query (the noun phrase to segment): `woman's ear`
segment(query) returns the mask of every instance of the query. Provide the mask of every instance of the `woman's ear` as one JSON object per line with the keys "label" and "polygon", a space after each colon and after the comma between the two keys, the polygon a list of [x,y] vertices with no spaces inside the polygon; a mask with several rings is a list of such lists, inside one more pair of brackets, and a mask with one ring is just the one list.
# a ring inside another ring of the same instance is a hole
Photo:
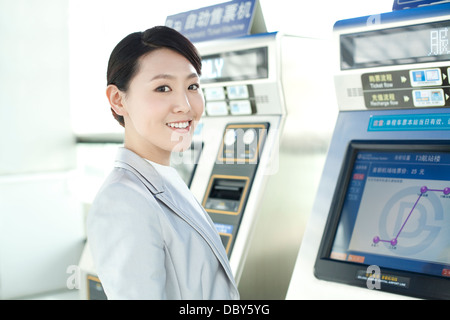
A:
{"label": "woman's ear", "polygon": [[124,97],[124,93],[117,88],[117,86],[113,85],[108,85],[107,89],[106,90],[106,94],[112,110],[118,115],[122,116],[126,115],[126,111],[124,107],[123,101]]}

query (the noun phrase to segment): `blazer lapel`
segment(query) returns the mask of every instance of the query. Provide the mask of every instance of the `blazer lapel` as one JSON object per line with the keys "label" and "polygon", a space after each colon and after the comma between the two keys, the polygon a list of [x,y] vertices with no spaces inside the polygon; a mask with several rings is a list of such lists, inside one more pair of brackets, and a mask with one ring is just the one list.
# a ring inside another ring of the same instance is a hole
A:
{"label": "blazer lapel", "polygon": [[[204,210],[204,213],[210,222],[209,226],[203,218],[195,219],[185,213],[164,193],[165,186],[161,177],[154,168],[143,159],[133,152],[125,148],[120,148],[116,159],[115,166],[126,169],[134,173],[143,183],[152,194],[160,201],[186,222],[204,238],[221,263],[229,278],[233,281],[234,278],[228,262],[228,258],[225,251],[222,243],[208,214]],[[189,206],[190,210],[196,210],[190,206]],[[198,206],[202,209],[202,205]]]}
{"label": "blazer lapel", "polygon": [[154,196],[158,199],[184,220],[202,236],[211,248],[220,262],[223,266],[230,279],[234,279],[228,262],[228,258],[225,250],[219,236],[215,230],[215,227],[210,219],[208,214],[205,212],[206,215],[211,224],[207,224],[207,222],[202,218],[198,219],[194,219],[184,213],[184,210],[179,209],[164,193],[160,193]]}

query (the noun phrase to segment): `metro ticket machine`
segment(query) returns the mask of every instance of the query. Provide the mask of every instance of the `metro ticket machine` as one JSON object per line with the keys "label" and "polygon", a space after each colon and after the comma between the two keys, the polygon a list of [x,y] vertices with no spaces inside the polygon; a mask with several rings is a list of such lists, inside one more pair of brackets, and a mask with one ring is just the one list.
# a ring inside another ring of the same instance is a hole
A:
{"label": "metro ticket machine", "polygon": [[[295,109],[302,108],[302,102],[315,99],[317,93],[310,89],[300,90],[297,85],[303,71],[312,70],[309,61],[322,44],[321,40],[271,33],[265,33],[240,38],[216,40],[196,44],[203,61],[201,82],[205,99],[205,112],[195,131],[191,150],[184,154],[175,154],[172,163],[185,177],[190,189],[211,217],[219,233],[228,256],[235,279],[239,283],[253,235],[265,230],[259,230],[257,221],[263,208],[261,203],[270,198],[266,191],[266,187],[270,180],[279,170],[279,145],[285,125],[288,105]],[[99,280],[96,275],[87,247],[80,263],[83,270],[81,285],[81,297],[91,299],[104,298]],[[272,212],[269,219],[278,220],[284,216],[281,212]],[[278,238],[267,238],[269,242],[286,241]],[[298,122],[292,121],[291,126],[298,127]],[[271,199],[279,202],[282,208],[282,199]],[[313,76],[305,74],[311,80]],[[293,222],[286,220],[286,225]]]}
{"label": "metro ticket machine", "polygon": [[274,33],[256,35],[237,39],[216,41],[196,44],[203,58],[202,83],[206,106],[206,112],[199,137],[204,142],[203,157],[200,161],[191,188],[215,223],[229,257],[232,270],[238,283],[244,264],[253,230],[254,231],[266,183],[272,174],[278,170],[278,148],[286,117],[285,93],[283,89],[282,66],[281,46],[286,47],[298,45],[298,38],[282,36]]}
{"label": "metro ticket machine", "polygon": [[298,257],[287,295],[287,299],[400,299],[409,297],[439,299],[450,299],[450,45],[450,4],[442,4],[340,21],[335,24],[334,30],[338,57],[335,84],[339,110],[338,118],[314,205]]}

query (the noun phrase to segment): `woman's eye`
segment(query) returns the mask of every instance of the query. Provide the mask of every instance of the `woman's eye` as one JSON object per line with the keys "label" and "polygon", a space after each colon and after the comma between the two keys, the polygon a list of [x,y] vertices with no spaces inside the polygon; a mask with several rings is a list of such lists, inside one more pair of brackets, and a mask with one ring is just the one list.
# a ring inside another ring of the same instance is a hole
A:
{"label": "woman's eye", "polygon": [[161,86],[157,88],[156,89],[157,92],[168,92],[170,91],[170,87],[165,85],[166,86]]}
{"label": "woman's eye", "polygon": [[198,90],[200,87],[200,85],[198,84],[193,84],[189,86],[189,90]]}

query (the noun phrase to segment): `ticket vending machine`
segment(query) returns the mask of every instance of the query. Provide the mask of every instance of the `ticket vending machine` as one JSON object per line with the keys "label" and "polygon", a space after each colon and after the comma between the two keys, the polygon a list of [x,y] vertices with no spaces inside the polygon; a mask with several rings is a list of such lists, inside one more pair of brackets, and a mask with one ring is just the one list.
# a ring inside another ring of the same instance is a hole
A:
{"label": "ticket vending machine", "polygon": [[[279,149],[284,129],[289,126],[294,132],[306,122],[293,117],[291,122],[285,120],[288,113],[299,114],[298,109],[307,108],[308,102],[316,100],[317,94],[308,84],[301,88],[297,85],[300,81],[311,82],[319,77],[321,66],[312,66],[310,60],[325,45],[322,40],[286,35],[277,32],[260,34],[237,38],[195,43],[203,59],[201,84],[205,99],[205,112],[194,134],[192,147],[187,154],[175,154],[172,163],[186,179],[190,189],[211,217],[219,233],[228,256],[235,279],[239,283],[251,245],[259,247],[267,251],[276,246],[275,243],[281,241],[278,247],[285,247],[286,237],[271,237],[257,221],[264,212],[266,201],[282,201],[276,194],[267,192],[267,186],[274,183],[271,179],[284,169],[279,167]],[[81,296],[88,299],[101,299],[105,297],[87,246],[79,265],[82,269]],[[282,219],[286,225],[294,224],[284,214],[290,209],[282,210],[284,204],[280,202],[277,212],[270,212],[266,217],[274,222]],[[263,234],[265,241],[252,245],[252,237]],[[296,250],[291,260],[293,269]],[[273,275],[271,279],[277,279],[277,275]]]}
{"label": "ticket vending machine", "polygon": [[276,33],[245,37],[240,39],[215,41],[196,44],[203,58],[202,83],[205,99],[205,112],[197,138],[203,141],[204,147],[191,188],[215,223],[230,261],[231,267],[237,282],[239,282],[252,233],[258,216],[258,208],[267,180],[276,168],[278,142],[283,129],[286,113],[279,64],[280,36]]}
{"label": "ticket vending machine", "polygon": [[334,27],[337,60],[335,82],[339,114],[315,202],[298,257],[287,295],[287,299],[388,299],[417,298],[450,299],[450,106],[449,95],[450,49],[449,44],[450,4],[441,4],[432,6],[340,21]]}

